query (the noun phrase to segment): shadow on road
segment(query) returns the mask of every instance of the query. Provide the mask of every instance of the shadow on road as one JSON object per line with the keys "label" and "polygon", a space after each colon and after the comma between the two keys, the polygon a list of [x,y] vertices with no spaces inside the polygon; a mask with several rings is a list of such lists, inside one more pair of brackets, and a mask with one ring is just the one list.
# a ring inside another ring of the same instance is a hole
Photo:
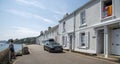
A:
{"label": "shadow on road", "polygon": [[60,54],[67,53],[65,52],[50,52],[48,53]]}

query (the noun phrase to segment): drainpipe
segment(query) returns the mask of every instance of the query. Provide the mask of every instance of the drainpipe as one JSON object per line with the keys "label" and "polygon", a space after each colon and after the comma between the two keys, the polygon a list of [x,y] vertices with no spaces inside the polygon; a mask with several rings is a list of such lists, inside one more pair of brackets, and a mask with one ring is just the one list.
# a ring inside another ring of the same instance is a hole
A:
{"label": "drainpipe", "polygon": [[107,26],[104,26],[104,45],[105,43],[104,47],[105,45],[104,53],[104,57],[107,58],[108,58],[109,52],[109,45],[108,47],[109,43],[108,45],[109,41],[109,37],[108,28]]}
{"label": "drainpipe", "polygon": [[75,34],[75,25],[76,23],[75,12],[73,13],[74,15],[74,27],[73,38],[73,52],[75,49],[75,37],[76,39]]}
{"label": "drainpipe", "polygon": [[117,18],[115,16],[115,0],[112,0],[112,12],[113,10],[112,15],[113,16],[112,19],[113,19]]}

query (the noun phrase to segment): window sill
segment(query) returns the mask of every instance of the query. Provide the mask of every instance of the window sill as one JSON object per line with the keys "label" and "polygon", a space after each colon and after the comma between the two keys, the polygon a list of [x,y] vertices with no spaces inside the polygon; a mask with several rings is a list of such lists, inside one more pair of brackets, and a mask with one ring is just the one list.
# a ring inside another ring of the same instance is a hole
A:
{"label": "window sill", "polygon": [[65,31],[62,31],[63,34]]}
{"label": "window sill", "polygon": [[77,48],[82,49],[87,49],[87,47],[85,46],[80,46]]}
{"label": "window sill", "polygon": [[63,47],[67,47],[67,45],[63,45]]}
{"label": "window sill", "polygon": [[87,26],[87,24],[85,23],[81,25],[80,28],[83,27]]}
{"label": "window sill", "polygon": [[115,18],[115,16],[109,16],[101,19],[102,21],[107,20],[113,18]]}

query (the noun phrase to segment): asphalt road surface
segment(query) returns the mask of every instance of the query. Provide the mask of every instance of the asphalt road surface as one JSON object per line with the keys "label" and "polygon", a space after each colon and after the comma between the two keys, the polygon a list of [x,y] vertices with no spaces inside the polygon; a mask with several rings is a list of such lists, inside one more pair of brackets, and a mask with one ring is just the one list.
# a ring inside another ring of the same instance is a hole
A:
{"label": "asphalt road surface", "polygon": [[13,64],[118,64],[110,61],[109,61],[96,58],[89,56],[88,56],[81,54],[70,52],[65,51],[64,53],[50,53],[46,51],[44,51],[42,46],[38,45],[31,45],[27,46],[29,47],[31,54],[22,56],[23,57],[19,57]]}

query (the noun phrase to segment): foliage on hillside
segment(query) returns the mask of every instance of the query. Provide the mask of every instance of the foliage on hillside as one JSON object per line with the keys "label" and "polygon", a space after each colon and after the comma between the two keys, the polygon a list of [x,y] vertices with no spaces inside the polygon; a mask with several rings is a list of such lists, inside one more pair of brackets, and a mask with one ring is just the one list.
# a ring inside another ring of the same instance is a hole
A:
{"label": "foliage on hillside", "polygon": [[[19,44],[35,44],[36,42],[36,37],[31,37],[27,38],[19,39],[14,39],[14,43]],[[8,42],[9,42],[13,39],[9,39]]]}

